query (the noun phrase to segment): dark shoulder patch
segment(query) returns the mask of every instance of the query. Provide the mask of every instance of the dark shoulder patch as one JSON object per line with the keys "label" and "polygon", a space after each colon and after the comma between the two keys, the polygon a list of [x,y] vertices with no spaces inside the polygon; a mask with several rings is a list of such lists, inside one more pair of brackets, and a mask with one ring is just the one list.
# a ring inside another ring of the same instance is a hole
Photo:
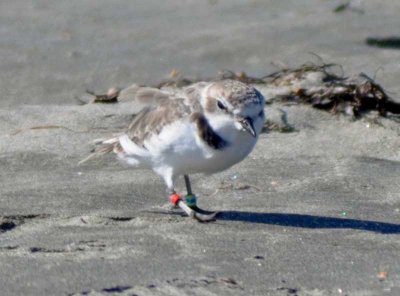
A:
{"label": "dark shoulder patch", "polygon": [[198,113],[194,113],[191,117],[192,120],[196,125],[201,138],[211,147],[217,150],[222,150],[228,146],[229,144],[228,142],[215,132],[209,124],[208,120],[202,114]]}

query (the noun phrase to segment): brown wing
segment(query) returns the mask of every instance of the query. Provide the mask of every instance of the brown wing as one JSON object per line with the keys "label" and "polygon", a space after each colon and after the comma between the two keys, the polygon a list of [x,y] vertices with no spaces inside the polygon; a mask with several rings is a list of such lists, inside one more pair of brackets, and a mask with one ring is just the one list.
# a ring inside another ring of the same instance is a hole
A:
{"label": "brown wing", "polygon": [[137,91],[135,99],[137,102],[146,104],[151,105],[159,105],[164,101],[169,99],[170,98],[168,93],[164,92],[159,89],[146,87],[142,87]]}
{"label": "brown wing", "polygon": [[185,104],[183,99],[175,99],[173,100],[168,100],[155,107],[148,107],[142,110],[134,119],[128,128],[127,132],[126,132],[130,139],[138,145],[144,147],[144,141],[150,136],[154,134],[158,134],[161,132],[162,128],[178,119],[190,116],[191,112],[191,107]]}
{"label": "brown wing", "polygon": [[151,135],[160,133],[163,127],[178,119],[188,117],[195,112],[202,112],[200,102],[200,95],[201,91],[206,84],[202,83],[198,83],[184,89],[173,89],[161,90],[149,88],[145,88],[137,94],[137,101],[149,101],[153,102],[153,105],[147,107],[137,114],[128,129],[127,134],[133,142],[140,146],[144,147],[144,141]]}
{"label": "brown wing", "polygon": [[169,99],[169,94],[166,92],[159,89],[148,87],[144,87],[134,84],[120,91],[118,98],[118,102],[133,102],[142,104],[145,106],[153,106],[160,104],[164,100]]}
{"label": "brown wing", "polygon": [[[145,139],[153,134],[159,134],[163,127],[171,123],[177,119],[188,117],[194,113],[202,113],[200,102],[201,92],[206,83],[197,83],[183,89],[158,89],[145,87],[141,87],[134,85],[120,92],[123,101],[135,101],[145,106],[135,117],[129,126],[126,132],[130,139],[138,145],[144,148],[144,143]],[[90,155],[78,163],[83,163],[95,157],[112,152],[118,153],[123,151],[117,136],[116,138],[98,142]]]}

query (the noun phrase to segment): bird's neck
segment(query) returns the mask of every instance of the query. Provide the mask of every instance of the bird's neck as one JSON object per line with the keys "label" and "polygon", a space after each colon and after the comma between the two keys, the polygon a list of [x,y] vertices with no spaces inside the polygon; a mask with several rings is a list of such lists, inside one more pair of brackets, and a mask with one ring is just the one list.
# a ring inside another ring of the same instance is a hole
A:
{"label": "bird's neck", "polygon": [[215,120],[210,120],[204,115],[202,115],[197,117],[196,123],[199,134],[201,139],[209,146],[214,149],[219,150],[223,150],[230,145],[229,140],[225,138],[223,134],[223,130],[221,130],[222,125],[215,124]]}

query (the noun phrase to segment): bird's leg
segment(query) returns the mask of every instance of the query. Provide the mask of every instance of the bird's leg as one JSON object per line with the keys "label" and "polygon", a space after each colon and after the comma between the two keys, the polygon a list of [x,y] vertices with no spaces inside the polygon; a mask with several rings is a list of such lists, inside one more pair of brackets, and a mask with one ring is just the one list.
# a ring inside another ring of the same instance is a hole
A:
{"label": "bird's leg", "polygon": [[184,179],[186,187],[187,193],[187,194],[185,197],[186,204],[191,208],[194,209],[197,207],[197,200],[195,195],[193,194],[190,182],[190,180],[188,175],[184,175]]}
{"label": "bird's leg", "polygon": [[170,200],[172,205],[175,209],[178,208],[178,204],[173,202],[173,196],[175,196],[175,195],[179,197],[180,199],[180,197],[176,192],[174,189],[168,188],[167,187],[166,193]]}
{"label": "bird's leg", "polygon": [[[169,196],[171,203],[175,206],[179,206],[188,216],[193,218],[199,221],[200,222],[209,222],[215,220],[215,214],[205,214],[198,212],[195,210],[189,207],[175,191],[174,188],[174,179],[171,174],[171,177],[166,176],[165,180],[167,185],[167,193]],[[190,187],[190,182],[189,185]]]}
{"label": "bird's leg", "polygon": [[193,218],[199,221],[200,222],[207,222],[214,221],[215,219],[216,213],[208,214],[203,214],[194,210],[188,206],[186,204],[181,198],[178,194],[174,194],[170,196],[170,200],[172,204],[179,206],[188,216]]}
{"label": "bird's leg", "polygon": [[178,194],[174,193],[175,194],[170,195],[170,200],[173,205],[178,206],[190,217],[194,218],[200,222],[209,222],[215,220],[215,215],[208,215],[197,212],[188,206],[186,204],[181,198]]}
{"label": "bird's leg", "polygon": [[198,213],[215,217],[217,214],[217,212],[213,212],[207,211],[202,209],[197,206],[197,200],[195,195],[193,194],[191,186],[189,177],[188,175],[184,175],[184,178],[187,191],[187,195],[185,197],[186,205],[193,210]]}

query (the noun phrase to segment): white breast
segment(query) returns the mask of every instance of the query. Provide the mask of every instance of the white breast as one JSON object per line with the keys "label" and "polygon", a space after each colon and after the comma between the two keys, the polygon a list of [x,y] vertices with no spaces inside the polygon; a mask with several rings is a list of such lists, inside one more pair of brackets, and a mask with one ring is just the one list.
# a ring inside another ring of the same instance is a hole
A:
{"label": "white breast", "polygon": [[[258,140],[245,132],[237,130],[232,122],[221,123],[216,127],[218,134],[228,141],[229,146],[221,150],[216,150],[205,143],[198,135],[197,129],[193,123],[188,120],[183,121],[178,121],[165,127],[160,134],[152,136],[143,144],[149,150],[145,160],[141,154],[141,164],[146,164],[156,170],[162,167],[172,167],[175,175],[199,173],[204,173],[208,174],[218,172],[228,168],[244,159],[252,150]],[[134,156],[130,155],[130,164],[135,164],[132,160]]]}

